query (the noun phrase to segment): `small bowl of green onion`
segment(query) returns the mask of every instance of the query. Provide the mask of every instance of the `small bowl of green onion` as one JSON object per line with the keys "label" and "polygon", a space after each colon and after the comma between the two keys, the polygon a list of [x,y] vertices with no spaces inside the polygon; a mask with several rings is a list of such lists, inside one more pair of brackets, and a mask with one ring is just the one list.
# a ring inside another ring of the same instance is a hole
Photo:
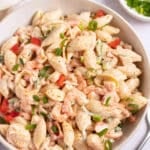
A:
{"label": "small bowl of green onion", "polygon": [[135,18],[142,21],[150,21],[150,0],[119,0],[120,3],[127,12]]}

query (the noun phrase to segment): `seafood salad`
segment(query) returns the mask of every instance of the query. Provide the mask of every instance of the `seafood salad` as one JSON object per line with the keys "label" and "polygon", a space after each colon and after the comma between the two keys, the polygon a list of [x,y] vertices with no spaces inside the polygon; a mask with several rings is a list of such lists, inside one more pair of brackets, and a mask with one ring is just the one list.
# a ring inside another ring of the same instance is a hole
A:
{"label": "seafood salad", "polygon": [[19,150],[81,150],[111,150],[113,143],[123,135],[122,127],[127,120],[132,123],[136,121],[136,113],[142,109],[147,104],[147,100],[138,89],[140,82],[139,77],[143,71],[135,64],[142,61],[142,57],[136,53],[131,45],[123,41],[119,36],[120,29],[111,24],[113,16],[102,10],[94,12],[82,12],[78,14],[63,15],[60,9],[46,12],[39,11],[33,16],[31,24],[27,26],[21,27],[5,42],[1,45],[0,56],[0,134],[11,144]]}

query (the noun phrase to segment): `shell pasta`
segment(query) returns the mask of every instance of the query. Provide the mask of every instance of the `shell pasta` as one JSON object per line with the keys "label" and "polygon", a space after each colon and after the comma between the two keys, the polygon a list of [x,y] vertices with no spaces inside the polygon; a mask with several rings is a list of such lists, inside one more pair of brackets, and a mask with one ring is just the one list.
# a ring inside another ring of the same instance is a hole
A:
{"label": "shell pasta", "polygon": [[121,40],[118,35],[121,30],[111,24],[113,16],[101,10],[94,12],[82,12],[79,14],[72,14],[63,16],[62,10],[56,10],[44,12],[40,11],[36,12],[32,19],[32,23],[27,26],[21,27],[16,31],[12,37],[2,44],[0,52],[0,134],[11,144],[19,150],[111,150],[114,142],[123,136],[122,124],[126,121],[132,122],[136,120],[136,113],[142,109],[147,104],[147,100],[139,90],[140,81],[139,77],[143,71],[135,64],[142,61],[142,57],[134,51],[131,45]]}

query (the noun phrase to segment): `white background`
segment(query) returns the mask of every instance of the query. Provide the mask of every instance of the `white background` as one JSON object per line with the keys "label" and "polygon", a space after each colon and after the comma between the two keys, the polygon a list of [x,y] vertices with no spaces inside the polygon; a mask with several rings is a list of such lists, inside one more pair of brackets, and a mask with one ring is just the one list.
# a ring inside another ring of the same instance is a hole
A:
{"label": "white background", "polygon": [[[144,45],[146,50],[147,50],[150,56],[150,23],[147,23],[139,21],[131,17],[123,10],[118,2],[118,0],[94,0],[104,4],[109,7],[115,10],[127,20],[135,29],[137,33],[142,41]],[[141,143],[147,131],[147,125],[144,117],[141,123],[132,137],[127,143],[125,143],[121,150],[137,150],[138,145]],[[149,140],[143,150],[150,150],[150,140]],[[0,146],[0,150],[6,150],[1,144]],[[0,16],[1,18],[1,14],[0,12]]]}

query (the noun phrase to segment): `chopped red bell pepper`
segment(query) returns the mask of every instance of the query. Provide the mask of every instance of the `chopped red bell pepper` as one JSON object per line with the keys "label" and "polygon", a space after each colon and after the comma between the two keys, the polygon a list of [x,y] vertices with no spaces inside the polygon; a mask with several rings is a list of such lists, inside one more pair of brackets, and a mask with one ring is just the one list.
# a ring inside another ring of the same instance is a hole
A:
{"label": "chopped red bell pepper", "polygon": [[11,47],[11,51],[13,51],[17,56],[20,52],[20,45],[21,44],[17,43]]}
{"label": "chopped red bell pepper", "polygon": [[12,121],[13,119],[19,115],[19,112],[15,111],[11,111],[10,113],[9,107],[9,103],[7,99],[3,99],[3,100],[0,106],[0,112],[3,116],[5,121],[6,120],[8,122]]}
{"label": "chopped red bell pepper", "polygon": [[101,17],[106,15],[106,13],[102,10],[98,10],[95,14],[95,18]]}
{"label": "chopped red bell pepper", "polygon": [[11,122],[14,118],[14,117],[8,114],[4,116],[4,118],[8,123]]}
{"label": "chopped red bell pepper", "polygon": [[30,42],[33,44],[38,45],[36,46],[41,46],[41,39],[35,37],[31,37]]}
{"label": "chopped red bell pepper", "polygon": [[7,113],[13,117],[15,117],[19,116],[19,112],[15,111],[11,111],[13,112]]}
{"label": "chopped red bell pepper", "polygon": [[7,113],[9,109],[9,104],[7,99],[4,99],[1,104],[0,107],[0,112],[3,113]]}
{"label": "chopped red bell pepper", "polygon": [[66,79],[66,78],[62,73],[62,76],[61,74],[59,78],[56,82],[56,83],[59,87],[63,87],[64,86],[64,82]]}
{"label": "chopped red bell pepper", "polygon": [[7,122],[11,122],[15,117],[19,116],[19,112],[13,111],[9,113],[8,112],[5,116],[4,114],[4,118]]}
{"label": "chopped red bell pepper", "polygon": [[120,38],[116,38],[116,39],[112,41],[109,43],[108,44],[111,48],[115,49],[120,43],[121,42]]}

